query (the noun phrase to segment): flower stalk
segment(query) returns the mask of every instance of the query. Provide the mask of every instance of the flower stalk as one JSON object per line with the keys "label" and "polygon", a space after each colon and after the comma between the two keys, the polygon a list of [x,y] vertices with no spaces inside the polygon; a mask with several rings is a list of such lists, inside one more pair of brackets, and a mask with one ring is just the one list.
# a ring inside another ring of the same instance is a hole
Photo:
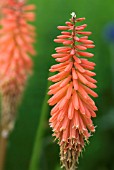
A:
{"label": "flower stalk", "polygon": [[0,144],[1,142],[0,149],[0,170],[3,170],[4,161],[5,157],[6,147],[7,140],[10,133],[13,129],[15,123],[16,117],[16,113],[18,105],[19,105],[22,94],[25,88],[28,77],[31,75],[32,71],[32,65],[33,65],[32,61],[30,57],[31,55],[35,55],[35,51],[33,45],[35,41],[35,27],[30,24],[31,21],[34,21],[35,17],[35,16],[34,12],[30,12],[35,9],[35,5],[27,5],[25,1],[26,0],[7,0],[3,2],[5,3],[0,3],[1,13],[1,18],[0,23],[1,27],[0,32],[0,81],[1,103],[1,107],[2,113],[1,111],[0,128]]}
{"label": "flower stalk", "polygon": [[85,18],[76,18],[76,15],[73,11],[71,20],[66,22],[66,26],[58,26],[58,29],[62,31],[60,36],[57,36],[57,39],[53,40],[57,43],[61,43],[64,45],[56,48],[56,54],[51,55],[56,61],[61,63],[53,65],[50,69],[50,72],[59,72],[55,75],[48,78],[51,81],[55,83],[50,86],[48,94],[53,96],[48,100],[49,105],[54,106],[51,111],[51,117],[49,121],[54,133],[53,135],[58,139],[60,147],[60,158],[62,166],[67,170],[75,170],[78,162],[78,158],[80,155],[86,143],[91,135],[91,133],[95,132],[95,128],[91,119],[91,118],[96,116],[95,112],[97,109],[93,100],[90,96],[97,97],[97,95],[92,89],[96,88],[95,84],[97,81],[91,77],[97,75],[91,70],[94,70],[95,63],[88,61],[88,58],[95,56],[91,53],[85,51],[89,48],[94,48],[93,41],[89,40],[88,37],[92,32],[84,31],[87,25],[86,24],[80,25],[82,26],[77,26],[77,22],[85,21]]}
{"label": "flower stalk", "polygon": [[34,10],[35,6],[33,5],[26,5],[24,1],[22,1],[8,0],[2,8],[1,30],[0,31],[0,83],[0,87],[2,98],[2,111],[1,120],[2,134],[6,134],[6,132],[8,136],[9,133],[13,128],[16,116],[16,112],[19,101],[27,81],[28,76],[31,74],[32,70],[32,61],[29,55],[34,55],[35,53],[33,46],[35,35],[35,30],[34,26],[31,25],[27,22],[32,21],[34,21],[35,17],[34,13],[30,10]]}

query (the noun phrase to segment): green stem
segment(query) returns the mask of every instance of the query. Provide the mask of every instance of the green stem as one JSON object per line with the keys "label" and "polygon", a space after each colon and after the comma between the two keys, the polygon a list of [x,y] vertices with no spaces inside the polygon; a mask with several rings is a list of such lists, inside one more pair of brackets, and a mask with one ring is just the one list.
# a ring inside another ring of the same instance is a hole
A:
{"label": "green stem", "polygon": [[48,99],[49,98],[47,94],[48,88],[49,87],[51,83],[49,82],[48,81],[47,89],[43,104],[42,108],[41,115],[37,131],[36,136],[35,142],[33,150],[32,158],[31,158],[29,170],[37,170],[41,168],[39,168],[40,164],[39,166],[40,162],[40,158],[42,145],[42,138],[45,130],[44,125],[44,123],[47,118],[48,114],[47,115],[49,107],[47,103]]}

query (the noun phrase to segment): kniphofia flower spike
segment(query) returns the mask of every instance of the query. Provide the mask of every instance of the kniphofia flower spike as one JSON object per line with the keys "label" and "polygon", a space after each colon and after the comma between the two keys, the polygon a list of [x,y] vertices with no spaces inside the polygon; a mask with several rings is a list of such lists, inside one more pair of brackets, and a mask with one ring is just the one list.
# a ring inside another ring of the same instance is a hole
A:
{"label": "kniphofia flower spike", "polygon": [[13,127],[15,116],[16,109],[21,95],[26,83],[28,75],[30,75],[30,74],[32,70],[32,61],[29,55],[34,55],[35,53],[33,46],[33,44],[35,40],[35,27],[30,24],[29,22],[34,21],[35,17],[35,16],[34,12],[30,12],[35,9],[35,5],[27,5],[24,0],[6,0],[4,4],[2,6],[2,18],[0,22],[2,29],[1,27],[0,34],[0,85],[2,97],[2,114],[1,118],[2,134],[7,136],[9,132]]}
{"label": "kniphofia flower spike", "polygon": [[56,48],[56,54],[51,55],[56,61],[61,63],[53,65],[50,69],[50,72],[59,72],[55,75],[48,78],[51,81],[55,83],[50,86],[48,94],[53,96],[48,101],[49,105],[54,106],[51,112],[51,117],[49,121],[54,133],[53,135],[58,139],[60,147],[60,157],[62,165],[67,170],[74,170],[77,162],[78,162],[78,158],[83,149],[85,144],[90,136],[92,132],[95,132],[95,128],[91,119],[91,118],[96,116],[95,112],[97,109],[94,102],[90,96],[97,97],[97,95],[92,89],[96,88],[96,80],[91,77],[97,75],[93,71],[95,64],[87,59],[93,57],[93,54],[85,51],[88,48],[93,48],[94,46],[93,41],[87,39],[91,32],[84,31],[87,25],[85,24],[80,26],[76,26],[78,22],[85,20],[85,18],[76,18],[76,15],[73,11],[71,21],[66,22],[66,26],[58,26],[58,30],[62,30],[61,35],[57,36],[57,39],[53,40],[57,43],[61,43],[64,45]]}

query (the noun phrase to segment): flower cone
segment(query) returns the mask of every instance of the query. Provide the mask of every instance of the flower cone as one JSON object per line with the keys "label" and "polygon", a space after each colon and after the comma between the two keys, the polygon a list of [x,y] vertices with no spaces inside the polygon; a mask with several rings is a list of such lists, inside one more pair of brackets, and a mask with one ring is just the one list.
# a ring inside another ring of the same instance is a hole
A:
{"label": "flower cone", "polygon": [[7,136],[9,133],[13,128],[15,122],[17,106],[18,106],[19,102],[27,81],[28,76],[31,74],[32,70],[32,66],[33,64],[30,55],[34,55],[35,51],[33,47],[33,43],[35,42],[35,27],[30,24],[31,21],[34,21],[35,17],[35,16],[34,12],[30,12],[35,9],[35,5],[27,5],[25,1],[19,0],[18,1],[14,0],[7,0],[2,6],[1,12],[2,16],[2,18],[0,22],[1,26],[0,35],[0,86],[2,102],[2,107],[1,124],[2,132],[1,132],[3,136]]}
{"label": "flower cone", "polygon": [[49,121],[54,133],[53,135],[58,139],[60,147],[60,157],[62,165],[67,170],[75,170],[78,160],[78,156],[79,157],[86,143],[92,132],[96,132],[91,118],[96,116],[95,112],[97,109],[93,100],[91,97],[97,97],[97,95],[92,89],[96,88],[95,84],[97,81],[92,77],[96,75],[92,70],[94,70],[95,63],[88,60],[89,58],[94,57],[92,53],[85,51],[89,48],[93,48],[94,46],[93,41],[89,40],[88,37],[92,32],[84,31],[87,25],[85,24],[78,26],[77,27],[77,23],[86,19],[84,18],[76,18],[76,15],[73,11],[71,20],[66,22],[66,26],[58,26],[58,29],[62,31],[60,36],[57,36],[57,39],[53,40],[57,43],[62,43],[63,46],[55,48],[56,53],[51,56],[59,63],[54,65],[50,67],[50,72],[57,72],[54,76],[49,77],[50,82],[51,81],[55,83],[50,86],[48,94],[53,96],[48,100],[49,106],[54,106],[51,111],[51,117]]}

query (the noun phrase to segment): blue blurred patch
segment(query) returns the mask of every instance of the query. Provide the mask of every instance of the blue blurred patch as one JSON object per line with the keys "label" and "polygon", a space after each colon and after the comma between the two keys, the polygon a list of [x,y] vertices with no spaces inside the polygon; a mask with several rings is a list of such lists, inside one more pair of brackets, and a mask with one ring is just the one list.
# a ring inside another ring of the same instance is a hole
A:
{"label": "blue blurred patch", "polygon": [[106,41],[110,43],[114,43],[114,22],[111,22],[107,24],[104,28],[103,32],[103,36],[105,40]]}

